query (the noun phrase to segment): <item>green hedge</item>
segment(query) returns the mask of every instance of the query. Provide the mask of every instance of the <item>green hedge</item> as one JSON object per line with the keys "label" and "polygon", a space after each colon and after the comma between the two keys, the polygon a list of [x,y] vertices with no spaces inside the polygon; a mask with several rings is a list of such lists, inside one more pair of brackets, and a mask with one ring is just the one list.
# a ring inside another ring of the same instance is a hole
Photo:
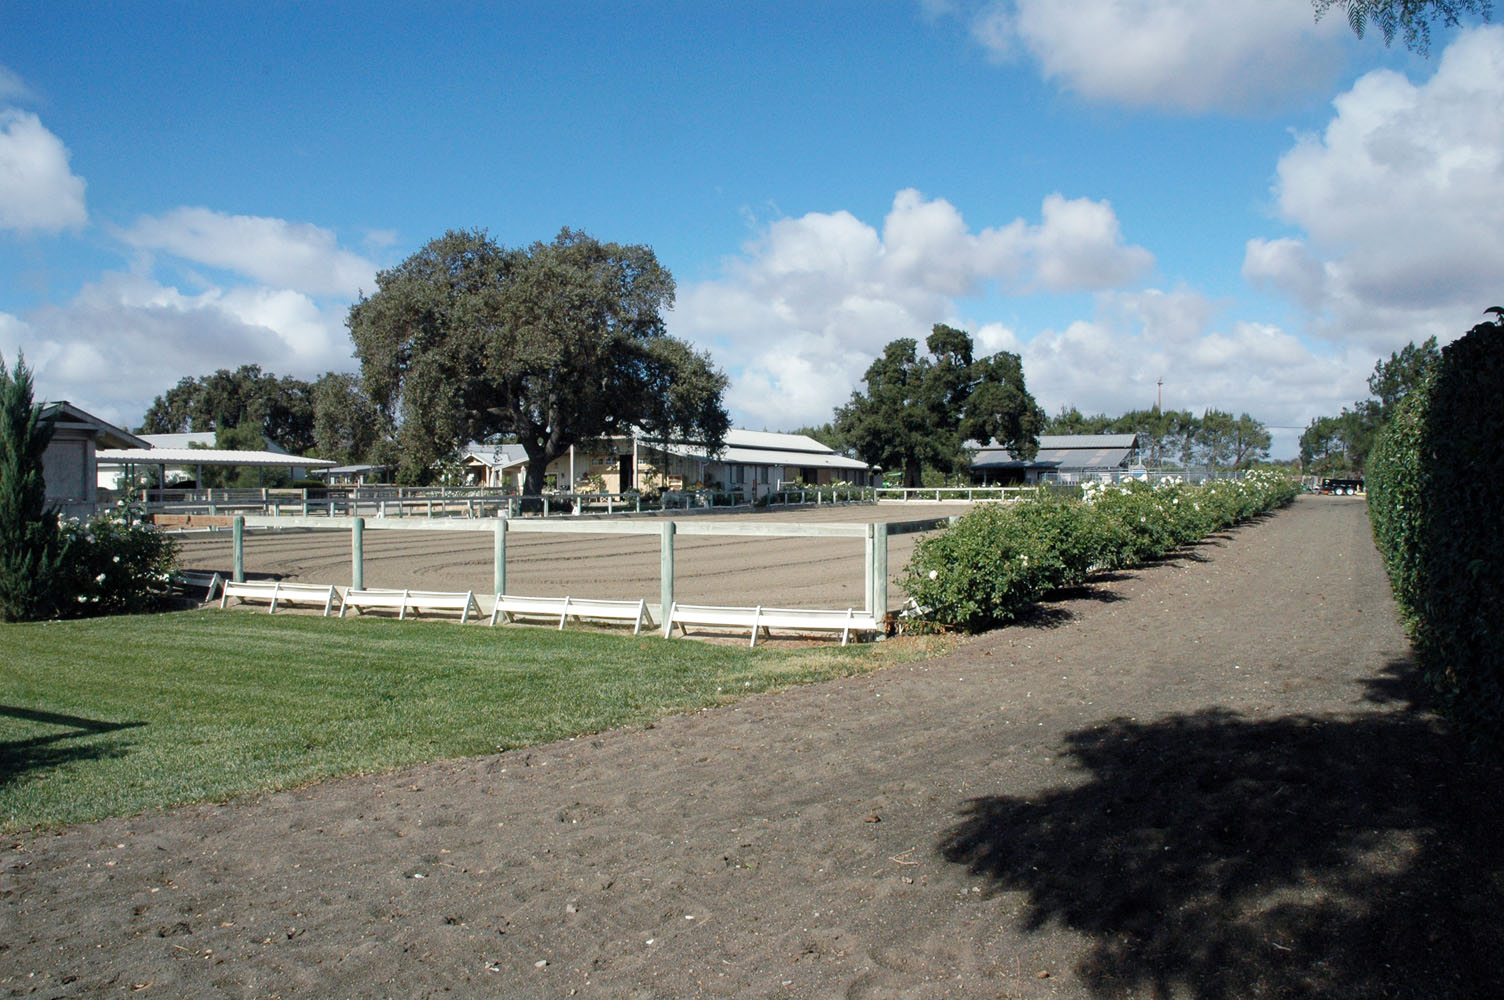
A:
{"label": "green hedge", "polygon": [[1045,493],[1026,501],[977,507],[949,528],[916,544],[904,581],[905,588],[934,624],[973,632],[1010,622],[1053,589],[1081,584],[1093,570],[1125,567],[1167,554],[1214,531],[1240,523],[1258,513],[1289,503],[1297,493],[1295,483],[1279,473],[1255,472],[1238,481],[1220,481],[1194,487],[1167,478],[1159,483],[1087,484],[1079,499]]}
{"label": "green hedge", "polygon": [[1504,621],[1504,586],[1498,573],[1504,562],[1504,470],[1499,447],[1504,440],[1504,325],[1485,322],[1445,349],[1433,378],[1408,395],[1378,441],[1369,468],[1369,502],[1374,533],[1416,645],[1422,673],[1438,693],[1443,708],[1472,742],[1496,752],[1504,751]]}

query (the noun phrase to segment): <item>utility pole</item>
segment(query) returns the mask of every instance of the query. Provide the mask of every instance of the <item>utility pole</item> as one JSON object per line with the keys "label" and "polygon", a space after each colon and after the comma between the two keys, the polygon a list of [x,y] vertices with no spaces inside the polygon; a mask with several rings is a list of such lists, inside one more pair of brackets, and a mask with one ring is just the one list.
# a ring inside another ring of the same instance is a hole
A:
{"label": "utility pole", "polygon": [[1156,381],[1157,389],[1156,412],[1162,411],[1162,392],[1163,380],[1162,376]]}

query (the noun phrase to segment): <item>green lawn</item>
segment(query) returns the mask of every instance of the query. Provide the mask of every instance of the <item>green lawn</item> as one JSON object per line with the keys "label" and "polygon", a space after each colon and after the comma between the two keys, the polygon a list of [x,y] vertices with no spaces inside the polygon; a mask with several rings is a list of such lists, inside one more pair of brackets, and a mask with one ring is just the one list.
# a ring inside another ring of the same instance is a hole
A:
{"label": "green lawn", "polygon": [[741,695],[877,669],[889,663],[926,654],[934,644],[911,639],[865,646],[771,650],[585,631],[460,626],[456,624],[208,611],[20,625],[0,624],[0,830],[19,831],[293,786],[332,776],[383,770],[413,763],[482,754],[632,724],[733,699]]}

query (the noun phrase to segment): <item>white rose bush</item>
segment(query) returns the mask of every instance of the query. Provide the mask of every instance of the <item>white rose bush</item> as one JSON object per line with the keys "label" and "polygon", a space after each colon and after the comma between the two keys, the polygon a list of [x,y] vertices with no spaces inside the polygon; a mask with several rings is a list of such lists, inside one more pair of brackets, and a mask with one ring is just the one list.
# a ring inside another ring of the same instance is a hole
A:
{"label": "white rose bush", "polygon": [[87,617],[158,610],[170,604],[171,577],[177,553],[175,540],[142,520],[134,503],[127,497],[110,510],[86,520],[62,519],[58,527],[64,555],[60,569],[58,615],[65,617]]}
{"label": "white rose bush", "polygon": [[1028,501],[980,506],[943,531],[918,542],[902,583],[931,627],[979,631],[1009,623],[1051,591],[1084,583],[1092,572],[1124,568],[1164,556],[1203,537],[1292,502],[1298,490],[1295,482],[1283,473],[1256,469],[1238,480],[1218,480],[1196,487],[1171,478],[1152,485],[1142,482],[1086,484],[1077,496],[1043,491]]}

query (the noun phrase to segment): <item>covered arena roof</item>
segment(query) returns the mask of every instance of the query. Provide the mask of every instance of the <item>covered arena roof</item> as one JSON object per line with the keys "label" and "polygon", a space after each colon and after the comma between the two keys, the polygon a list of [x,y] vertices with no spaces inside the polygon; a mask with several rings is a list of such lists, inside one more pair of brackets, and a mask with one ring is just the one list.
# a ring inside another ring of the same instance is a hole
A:
{"label": "covered arena roof", "polygon": [[309,458],[268,451],[245,451],[199,448],[129,448],[125,449],[101,449],[95,455],[100,464],[190,466],[227,466],[322,469],[333,467],[335,463],[329,460]]}
{"label": "covered arena roof", "polygon": [[1007,449],[993,445],[979,449],[971,465],[975,471],[1038,469],[1047,471],[1085,469],[1105,469],[1125,466],[1137,445],[1136,434],[1112,434],[1108,435],[1040,435],[1038,455],[1027,461],[1018,459]]}

